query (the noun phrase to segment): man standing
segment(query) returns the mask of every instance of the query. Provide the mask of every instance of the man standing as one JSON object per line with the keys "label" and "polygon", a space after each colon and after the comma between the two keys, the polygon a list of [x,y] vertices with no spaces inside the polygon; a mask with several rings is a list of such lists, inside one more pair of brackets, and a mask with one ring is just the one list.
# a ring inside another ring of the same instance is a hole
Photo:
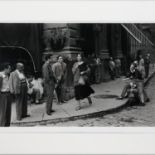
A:
{"label": "man standing", "polygon": [[121,75],[121,60],[118,58],[115,59],[116,71],[116,76],[118,79]]}
{"label": "man standing", "polygon": [[27,96],[28,86],[26,78],[24,74],[24,64],[22,63],[17,63],[16,66],[16,70],[10,74],[10,92],[15,95],[16,104],[16,108],[17,120],[19,120],[19,121],[23,118],[30,116],[28,115],[27,114]]}
{"label": "man standing", "polygon": [[52,56],[53,55],[49,54],[45,57],[45,61],[46,60],[42,68],[43,77],[44,85],[45,90],[47,95],[46,110],[47,115],[51,115],[52,112],[54,112],[54,110],[52,110],[52,105],[53,101],[54,93],[55,88],[56,80],[53,74],[52,67]]}
{"label": "man standing", "polygon": [[9,63],[5,63],[3,66],[3,70],[4,71],[0,72],[0,126],[10,126],[11,114],[11,97],[9,87],[9,75],[11,71],[11,67]]}
{"label": "man standing", "polygon": [[62,56],[58,56],[57,58],[57,62],[53,64],[52,69],[55,77],[57,81],[57,85],[56,90],[57,95],[59,104],[64,103],[66,102],[63,100],[63,93],[62,95],[63,91],[63,86],[65,78],[66,70],[66,63],[63,62],[63,58]]}
{"label": "man standing", "polygon": [[150,61],[150,53],[147,53],[146,58],[144,59],[145,73],[145,77],[146,79],[149,75]]}
{"label": "man standing", "polygon": [[115,62],[114,62],[112,57],[110,57],[109,64],[109,70],[111,78],[113,81],[115,78],[115,69],[116,65],[115,67]]}

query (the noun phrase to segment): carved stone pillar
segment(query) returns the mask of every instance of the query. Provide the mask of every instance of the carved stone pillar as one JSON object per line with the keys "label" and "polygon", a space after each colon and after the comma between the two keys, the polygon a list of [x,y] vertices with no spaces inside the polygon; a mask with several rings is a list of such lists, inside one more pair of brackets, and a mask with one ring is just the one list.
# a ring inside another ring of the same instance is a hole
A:
{"label": "carved stone pillar", "polygon": [[99,52],[102,59],[106,59],[109,58],[108,42],[108,38],[107,33],[108,35],[107,30],[108,32],[107,28],[107,24],[102,24],[101,27],[101,32],[99,36],[100,39],[99,40],[100,51]]}
{"label": "carved stone pillar", "polygon": [[119,24],[112,24],[111,27],[111,49],[112,55],[114,58],[119,57],[117,58],[121,58],[123,57],[122,50],[122,42],[121,38],[122,40],[121,31],[121,25]]}
{"label": "carved stone pillar", "polygon": [[108,24],[96,24],[94,25],[95,29],[95,50],[96,54],[100,57],[102,64],[102,70],[101,77],[102,81],[104,81],[108,79],[109,79],[109,73],[108,64],[108,60],[110,53],[109,55],[108,43],[109,39],[108,41]]}

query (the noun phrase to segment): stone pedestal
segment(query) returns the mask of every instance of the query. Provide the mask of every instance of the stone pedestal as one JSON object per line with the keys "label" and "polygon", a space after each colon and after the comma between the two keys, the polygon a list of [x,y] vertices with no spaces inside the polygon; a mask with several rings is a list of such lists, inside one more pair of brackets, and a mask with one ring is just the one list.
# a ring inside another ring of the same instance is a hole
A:
{"label": "stone pedestal", "polygon": [[122,51],[122,40],[121,29],[121,25],[119,24],[112,24],[111,27],[111,56],[114,58],[120,58],[120,60],[123,56]]}

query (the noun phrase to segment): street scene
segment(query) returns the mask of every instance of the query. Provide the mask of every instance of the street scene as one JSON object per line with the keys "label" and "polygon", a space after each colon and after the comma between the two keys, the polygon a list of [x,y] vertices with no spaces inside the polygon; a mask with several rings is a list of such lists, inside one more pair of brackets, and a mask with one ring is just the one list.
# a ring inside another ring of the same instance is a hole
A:
{"label": "street scene", "polygon": [[102,127],[111,126],[115,127],[126,126],[134,127],[139,126],[155,126],[154,102],[155,76],[155,24],[132,24],[126,23],[108,24],[90,24],[86,23],[81,24],[63,23],[44,23],[40,24],[34,23],[27,23],[5,24],[1,23],[0,26],[0,118],[0,127],[28,127],[45,126],[49,127],[60,126],[77,126],[81,127],[92,126],[98,126]]}
{"label": "street scene", "polygon": [[151,126],[149,127],[154,127],[155,123],[155,116],[154,112],[155,108],[155,99],[154,94],[155,88],[155,76],[149,83],[149,84],[146,88],[149,95],[150,96],[151,96],[150,100],[151,100],[145,107],[135,106],[122,108],[121,110],[114,112],[110,114],[104,115],[99,117],[93,118],[80,119],[75,121],[71,121],[47,124],[47,126],[58,126],[56,127],[63,126],[65,127],[70,126],[91,127],[107,127],[105,126],[114,127],[138,127],[146,127]]}

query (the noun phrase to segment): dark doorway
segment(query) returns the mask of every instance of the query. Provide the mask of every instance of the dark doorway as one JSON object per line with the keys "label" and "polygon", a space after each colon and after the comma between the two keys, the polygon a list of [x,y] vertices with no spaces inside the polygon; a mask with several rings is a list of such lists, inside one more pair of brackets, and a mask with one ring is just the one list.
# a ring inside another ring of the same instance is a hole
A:
{"label": "dark doorway", "polygon": [[2,65],[5,62],[9,62],[11,65],[12,66],[12,70],[14,70],[17,62],[22,62],[25,66],[25,73],[30,75],[31,73],[32,75],[35,71],[35,67],[32,56],[31,56],[27,50],[28,49],[25,49],[21,47],[11,47],[8,46],[4,47],[0,47],[0,70]]}

